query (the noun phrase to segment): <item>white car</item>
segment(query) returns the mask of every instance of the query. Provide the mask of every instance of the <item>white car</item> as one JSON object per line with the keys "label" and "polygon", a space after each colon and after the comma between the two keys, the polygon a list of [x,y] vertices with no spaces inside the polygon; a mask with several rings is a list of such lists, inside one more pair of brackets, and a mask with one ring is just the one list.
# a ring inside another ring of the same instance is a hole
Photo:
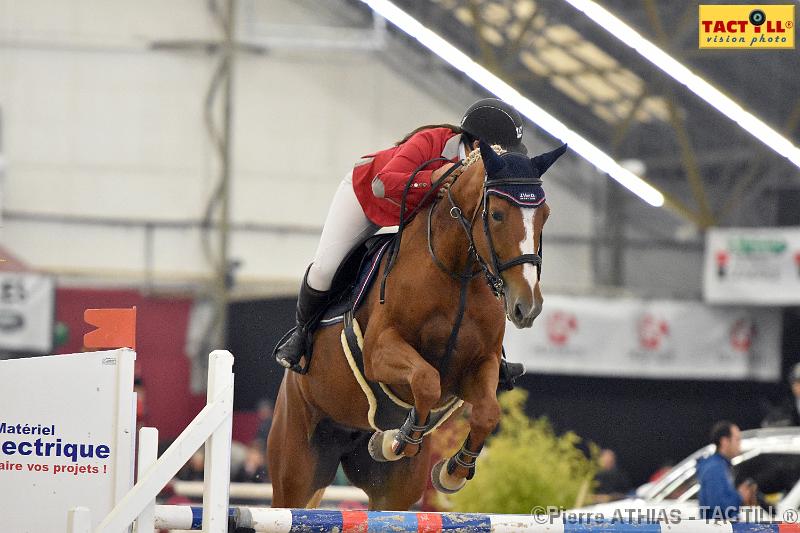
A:
{"label": "white car", "polygon": [[[742,431],[742,453],[731,461],[736,481],[751,478],[755,480],[768,505],[773,507],[776,518],[782,518],[787,510],[794,511],[800,509],[800,427],[786,427]],[[698,460],[714,453],[716,447],[709,445],[697,451],[669,470],[660,480],[638,487],[634,497],[582,508],[574,512],[601,514],[606,517],[613,516],[615,512],[627,516],[633,510],[641,510],[644,515],[649,511],[657,516],[665,512],[678,512],[681,518],[699,518],[699,507],[698,500],[699,484],[696,478],[696,465]],[[769,515],[751,509],[743,511],[748,520],[770,519]]]}

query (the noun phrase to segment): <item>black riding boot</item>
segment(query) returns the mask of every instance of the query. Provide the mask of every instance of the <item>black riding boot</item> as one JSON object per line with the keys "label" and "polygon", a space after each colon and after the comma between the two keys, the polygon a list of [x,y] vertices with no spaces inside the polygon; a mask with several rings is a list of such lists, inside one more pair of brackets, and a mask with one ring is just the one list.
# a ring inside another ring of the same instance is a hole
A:
{"label": "black riding boot", "polygon": [[504,352],[500,362],[498,390],[510,391],[514,388],[516,379],[525,374],[526,370],[522,363],[507,362]]}
{"label": "black riding boot", "polygon": [[307,282],[307,270],[300,288],[297,305],[296,316],[296,327],[278,343],[274,351],[276,361],[283,366],[297,372],[304,373],[304,368],[299,365],[308,345],[309,331],[319,316],[328,300],[329,291],[318,291],[309,286]]}

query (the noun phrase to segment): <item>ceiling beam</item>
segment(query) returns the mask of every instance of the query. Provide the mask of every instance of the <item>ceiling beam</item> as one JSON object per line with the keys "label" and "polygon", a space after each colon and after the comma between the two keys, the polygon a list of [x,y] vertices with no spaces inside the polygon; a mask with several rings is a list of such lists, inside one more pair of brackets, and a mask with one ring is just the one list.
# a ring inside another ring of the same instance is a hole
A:
{"label": "ceiling beam", "polygon": [[[692,193],[700,212],[700,222],[699,227],[703,229],[714,224],[714,219],[708,203],[703,179],[691,141],[685,121],[678,111],[674,97],[664,99],[668,108],[669,120],[676,135],[681,154],[681,158]],[[669,45],[669,38],[662,24],[655,0],[645,0],[644,4],[647,17],[663,47]]]}
{"label": "ceiling beam", "polygon": [[[751,171],[745,175],[740,177],[732,193],[719,211],[719,219],[726,219],[730,216],[732,212],[738,208],[747,196],[746,193],[756,178],[760,176],[760,172],[762,165],[766,158],[765,152],[759,152],[757,156],[748,167]],[[800,123],[800,96],[795,101],[784,125],[783,131],[785,135],[790,136]]]}

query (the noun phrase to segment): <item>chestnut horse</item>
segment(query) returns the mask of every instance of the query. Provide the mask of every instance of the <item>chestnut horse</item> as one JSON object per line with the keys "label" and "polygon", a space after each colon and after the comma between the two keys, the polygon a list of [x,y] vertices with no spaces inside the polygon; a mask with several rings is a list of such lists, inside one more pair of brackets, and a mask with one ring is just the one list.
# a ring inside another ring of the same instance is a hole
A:
{"label": "chestnut horse", "polygon": [[[325,487],[331,483],[340,463],[351,482],[368,493],[370,509],[406,510],[422,496],[430,466],[430,446],[423,445],[432,426],[427,420],[440,406],[459,398],[471,406],[470,431],[459,453],[433,467],[433,486],[444,492],[456,492],[472,477],[483,442],[499,423],[500,411],[496,394],[506,316],[517,328],[529,328],[541,310],[543,300],[539,283],[542,229],[550,211],[543,194],[541,175],[566,150],[566,146],[531,159],[511,152],[500,155],[482,142],[449,188],[405,227],[391,274],[385,278],[385,302],[381,303],[376,282],[354,316],[363,334],[363,363],[365,379],[382,383],[411,408],[405,423],[394,431],[375,431],[368,418],[370,404],[349,364],[341,340],[342,325],[323,327],[314,334],[313,363],[306,374],[287,371],[281,384],[268,443],[269,467],[273,483],[273,507],[317,507]],[[378,276],[382,276],[388,263],[384,256]]]}

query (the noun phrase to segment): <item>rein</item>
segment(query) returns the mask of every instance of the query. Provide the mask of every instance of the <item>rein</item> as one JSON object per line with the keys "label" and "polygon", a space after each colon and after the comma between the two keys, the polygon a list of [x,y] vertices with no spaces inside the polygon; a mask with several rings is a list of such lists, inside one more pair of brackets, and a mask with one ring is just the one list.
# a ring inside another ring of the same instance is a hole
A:
{"label": "rein", "polygon": [[[492,292],[498,298],[505,297],[504,282],[502,278],[502,272],[515,266],[528,263],[536,266],[538,278],[541,274],[541,256],[542,244],[540,240],[538,253],[521,255],[505,262],[500,262],[496,252],[488,221],[488,198],[491,191],[487,173],[485,172],[482,197],[474,211],[471,219],[467,219],[453,197],[451,188],[447,188],[447,196],[451,205],[450,216],[459,222],[467,237],[468,242],[467,259],[463,273],[457,273],[448,269],[436,255],[433,245],[432,228],[432,215],[439,198],[435,199],[428,209],[427,224],[427,241],[429,253],[438,268],[460,283],[460,291],[458,312],[439,367],[439,372],[443,373],[448,366],[454,352],[458,334],[465,314],[469,282],[482,272]],[[430,197],[437,192],[438,187],[459,168],[465,165],[463,161],[456,162],[441,178],[436,181],[411,213],[406,216],[406,206],[407,194],[418,173],[432,163],[439,161],[451,162],[448,158],[438,157],[427,161],[414,170],[404,188],[400,208],[400,221],[397,233],[392,244],[391,254],[387,262],[380,288],[380,303],[385,304],[385,287],[388,276],[395,264],[400,247],[403,232],[407,224],[422,208]],[[483,206],[482,213],[483,230],[489,244],[492,265],[490,266],[478,251],[474,240],[473,231],[479,206]],[[528,184],[530,180],[493,180],[490,185]],[[473,266],[477,262],[479,270],[473,271]]]}
{"label": "rein", "polygon": [[439,161],[443,161],[452,162],[448,159],[443,157],[439,157],[428,160],[415,169],[404,187],[401,199],[400,212],[400,221],[398,226],[398,230],[391,245],[391,254],[387,262],[380,288],[380,304],[385,304],[385,285],[389,274],[393,268],[399,251],[403,233],[406,225],[422,208],[427,201],[432,195],[437,193],[437,188],[457,169],[464,165],[462,161],[456,163],[440,178],[436,182],[432,184],[431,189],[424,195],[422,199],[412,212],[406,215],[406,207],[407,195],[418,173],[432,163]]}
{"label": "rein", "polygon": [[[429,254],[438,268],[443,272],[447,274],[455,280],[460,282],[465,275],[456,273],[448,269],[447,267],[437,256],[433,246],[432,217],[437,199],[428,211],[427,220],[427,242]],[[460,210],[456,205],[450,211],[450,216],[458,220]],[[481,273],[481,269],[477,271],[471,272],[466,276],[470,279]],[[468,260],[470,259],[472,248],[470,247],[468,251]],[[477,214],[477,207],[475,212]],[[474,216],[472,222],[474,223]]]}
{"label": "rein", "polygon": [[[537,253],[520,255],[505,262],[501,262],[496,252],[488,220],[488,199],[492,191],[490,186],[530,184],[530,180],[502,179],[489,181],[486,172],[484,176],[483,193],[481,201],[483,230],[489,244],[489,251],[491,255],[491,267],[478,251],[474,241],[473,230],[478,208],[473,212],[472,220],[467,219],[453,197],[451,189],[447,188],[447,196],[451,205],[450,216],[459,221],[468,239],[468,256],[478,263],[480,270],[473,272],[470,267],[460,274],[450,271],[435,254],[432,237],[432,214],[438,199],[434,200],[428,210],[427,230],[428,250],[437,267],[456,281],[468,280],[483,272],[487,282],[496,298],[505,297],[503,275],[504,271],[519,265],[532,264],[537,267],[537,278],[540,279],[542,262],[542,240],[541,236]],[[391,246],[391,252],[382,278],[380,290],[380,303],[385,304],[385,287],[388,277],[396,262],[404,230],[407,224],[422,208],[430,197],[437,193],[437,188],[459,168],[465,165],[463,161],[457,162],[440,178],[434,184],[411,213],[406,214],[407,195],[418,173],[436,161],[451,161],[443,157],[429,159],[415,169],[404,187],[400,207],[400,221],[397,232]],[[466,266],[471,267],[469,260]]]}
{"label": "rein", "polygon": [[[428,249],[436,265],[453,278],[460,281],[460,289],[459,306],[455,322],[447,343],[444,356],[440,362],[438,370],[442,375],[447,368],[454,352],[457,338],[465,312],[469,282],[478,274],[483,273],[490,288],[496,298],[505,297],[504,282],[502,278],[502,272],[515,266],[527,263],[534,264],[537,268],[537,276],[541,273],[541,261],[542,240],[540,236],[539,250],[538,254],[524,254],[500,264],[488,224],[488,199],[490,192],[488,185],[488,174],[484,174],[483,194],[479,204],[482,208],[483,229],[489,245],[494,273],[478,251],[474,241],[473,230],[478,210],[477,205],[471,219],[467,219],[453,197],[451,188],[447,188],[447,196],[451,205],[450,216],[459,222],[468,239],[468,260],[465,265],[464,273],[460,275],[449,270],[435,254],[432,238],[432,215],[436,202],[431,206],[428,215],[427,226]],[[506,184],[528,183],[527,181],[515,180],[502,180],[491,183]],[[472,265],[477,262],[480,268],[473,272]]]}

